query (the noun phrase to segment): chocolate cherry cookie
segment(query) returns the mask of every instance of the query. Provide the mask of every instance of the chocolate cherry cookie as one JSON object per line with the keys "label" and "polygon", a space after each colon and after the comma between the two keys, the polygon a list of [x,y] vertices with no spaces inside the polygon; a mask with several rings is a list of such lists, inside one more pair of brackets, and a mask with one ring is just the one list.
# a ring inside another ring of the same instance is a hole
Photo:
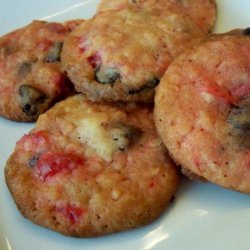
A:
{"label": "chocolate cherry cookie", "polygon": [[21,121],[35,121],[40,114],[46,110],[56,102],[64,98],[73,93],[73,85],[62,72],[60,62],[60,55],[64,39],[75,26],[83,21],[77,20],[68,22],[64,24],[41,21],[34,21],[30,24],[22,28],[5,35],[0,38],[0,115],[12,120]]}
{"label": "chocolate cherry cookie", "polygon": [[173,62],[166,72],[156,92],[155,105],[155,120],[158,131],[169,151],[177,163],[181,165],[185,173],[200,177],[227,188],[243,192],[250,193],[250,42],[249,29],[235,31],[230,34],[216,35],[212,36],[206,41],[186,51]]}
{"label": "chocolate cherry cookie", "polygon": [[149,223],[158,217],[164,211],[178,187],[179,181],[179,176],[161,141],[158,136],[154,125],[152,108],[131,104],[97,104],[85,99],[82,95],[76,95],[61,102],[39,117],[35,128],[18,141],[14,152],[8,161],[5,171],[6,182],[19,209],[23,215],[35,223],[66,235],[81,237],[92,237],[132,229]]}
{"label": "chocolate cherry cookie", "polygon": [[204,33],[195,25],[193,21],[181,12],[177,12],[167,11],[163,13],[157,9],[151,10],[147,9],[129,8],[119,11],[111,11],[103,12],[79,26],[69,35],[65,41],[62,52],[62,64],[77,91],[85,93],[90,98],[95,101],[105,100],[110,101],[135,101],[148,102],[153,101],[154,91],[155,86],[159,83],[161,77],[174,57],[190,45],[196,39],[204,37]]}
{"label": "chocolate cherry cookie", "polygon": [[194,21],[204,32],[209,33],[212,31],[215,22],[216,16],[216,4],[215,0],[101,0],[98,7],[98,12],[101,12],[109,10],[117,10],[129,7],[130,6],[134,6],[142,8],[152,8],[150,9],[156,8],[160,9],[163,13],[166,11],[178,9],[187,15],[194,20]]}

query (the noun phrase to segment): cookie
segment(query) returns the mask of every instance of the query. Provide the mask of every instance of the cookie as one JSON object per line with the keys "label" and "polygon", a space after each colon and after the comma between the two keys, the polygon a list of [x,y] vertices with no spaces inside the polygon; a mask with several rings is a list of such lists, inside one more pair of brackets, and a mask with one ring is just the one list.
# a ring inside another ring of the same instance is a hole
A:
{"label": "cookie", "polygon": [[208,40],[191,48],[179,56],[169,67],[157,89],[155,100],[155,120],[158,131],[173,158],[183,168],[185,173],[191,173],[226,188],[246,193],[250,193],[250,100],[250,33],[247,29],[242,31],[238,30],[227,34],[211,36]]}
{"label": "cookie", "polygon": [[12,120],[21,121],[35,121],[39,115],[45,111],[55,103],[73,93],[74,87],[64,74],[61,68],[60,59],[60,55],[63,43],[65,38],[73,28],[83,21],[81,20],[75,20],[64,24],[41,21],[34,21],[30,24],[22,28],[5,35],[0,38],[0,115]]}
{"label": "cookie", "polygon": [[142,8],[156,8],[160,9],[164,13],[165,11],[178,9],[193,19],[196,24],[206,33],[210,33],[213,29],[216,17],[216,4],[215,0],[156,0],[135,0],[137,1],[131,0],[102,0],[99,4],[98,8],[98,12],[101,12],[109,10],[117,10],[125,8],[129,6],[136,6]]}
{"label": "cookie", "polygon": [[40,116],[34,129],[18,141],[14,152],[8,161],[5,171],[6,182],[19,209],[23,215],[35,223],[66,235],[81,237],[89,237],[103,235],[135,228],[149,223],[158,217],[164,211],[178,187],[179,181],[179,176],[172,161],[167,154],[166,150],[158,136],[154,125],[152,108],[132,104],[115,104],[93,103],[79,94],[62,101]]}
{"label": "cookie", "polygon": [[104,12],[85,22],[79,26],[69,35],[65,41],[62,52],[62,64],[68,76],[74,84],[77,91],[82,92],[95,101],[105,100],[108,101],[126,101],[153,102],[154,90],[164,72],[174,57],[190,45],[196,39],[203,37],[204,33],[188,18],[180,12],[165,12],[163,16],[161,11],[132,8],[127,8],[120,11],[112,11]]}

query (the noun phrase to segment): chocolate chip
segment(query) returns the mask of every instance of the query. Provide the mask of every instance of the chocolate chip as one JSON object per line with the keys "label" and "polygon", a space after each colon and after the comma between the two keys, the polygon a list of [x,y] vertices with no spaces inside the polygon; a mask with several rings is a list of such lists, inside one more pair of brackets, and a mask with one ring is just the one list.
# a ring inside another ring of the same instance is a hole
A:
{"label": "chocolate chip", "polygon": [[120,80],[120,74],[116,68],[108,67],[100,65],[101,66],[97,67],[94,73],[94,79],[98,82],[104,84],[109,84],[113,85],[119,78]]}
{"label": "chocolate chip", "polygon": [[243,35],[250,36],[250,27],[247,28],[243,30]]}
{"label": "chocolate chip", "polygon": [[128,92],[129,95],[132,95],[137,94],[143,91],[155,88],[159,83],[161,81],[157,78],[155,78],[148,83],[144,85],[138,89],[130,89]]}
{"label": "chocolate chip", "polygon": [[239,132],[244,133],[249,133],[250,131],[250,104],[248,104],[242,105],[242,104],[238,106],[233,108],[230,113],[228,119],[229,123],[231,124],[233,128],[239,130]]}
{"label": "chocolate chip", "polygon": [[132,125],[121,123],[114,123],[116,124],[112,124],[108,125],[111,127],[111,132],[112,138],[117,145],[120,151],[124,151],[126,149],[130,146],[137,142],[142,133],[142,132],[139,128]]}
{"label": "chocolate chip", "polygon": [[29,73],[31,71],[32,67],[32,63],[28,61],[24,61],[26,62],[21,63],[18,68],[18,73],[17,73],[19,77],[23,77]]}
{"label": "chocolate chip", "polygon": [[60,60],[60,55],[62,50],[63,42],[55,42],[52,47],[49,48],[51,49],[49,49],[47,54],[44,59],[45,62],[52,63],[60,62],[61,58]]}
{"label": "chocolate chip", "polygon": [[42,92],[28,85],[21,85],[19,89],[19,94],[21,98],[21,104],[23,112],[28,116],[34,116],[39,114],[40,112],[40,104],[41,106],[44,102],[46,98],[46,95]]}
{"label": "chocolate chip", "polygon": [[239,103],[238,106],[233,107],[230,112],[227,121],[228,123],[233,137],[238,144],[246,148],[250,148],[250,98],[246,98]]}
{"label": "chocolate chip", "polygon": [[39,157],[37,156],[33,156],[29,161],[28,163],[29,167],[33,168],[34,167],[36,166],[39,159]]}

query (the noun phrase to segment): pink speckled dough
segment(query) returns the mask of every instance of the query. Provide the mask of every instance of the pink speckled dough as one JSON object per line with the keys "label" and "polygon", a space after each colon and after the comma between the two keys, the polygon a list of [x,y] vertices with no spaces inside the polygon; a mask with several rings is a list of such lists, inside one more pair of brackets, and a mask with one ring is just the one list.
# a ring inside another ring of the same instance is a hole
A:
{"label": "pink speckled dough", "polygon": [[147,8],[151,9],[153,8],[161,10],[163,13],[169,10],[180,10],[194,20],[194,21],[204,32],[209,33],[212,31],[215,22],[216,16],[216,4],[215,0],[156,0],[135,0],[137,1],[131,0],[101,0],[100,5],[99,3],[98,11],[101,12],[109,10],[117,10],[125,8],[129,6],[135,6],[141,8]]}
{"label": "pink speckled dough", "polygon": [[62,53],[62,64],[78,92],[82,92],[95,101],[105,100],[112,101],[130,101],[153,102],[154,90],[164,72],[174,57],[189,46],[197,39],[203,38],[206,35],[196,26],[194,22],[180,11],[167,11],[163,13],[158,9],[149,9],[127,8],[120,11],[110,11],[101,13],[81,25],[71,33],[65,41]]}
{"label": "pink speckled dough", "polygon": [[61,69],[60,58],[60,54],[63,42],[66,36],[76,26],[83,21],[75,20],[63,24],[50,22],[38,21],[34,21],[30,24],[20,29],[14,31],[5,35],[0,38],[0,115],[12,120],[21,121],[32,121],[36,120],[40,113],[44,112],[56,102],[74,93],[73,86]]}
{"label": "pink speckled dough", "polygon": [[178,57],[167,70],[156,92],[155,103],[155,122],[160,135],[176,162],[188,172],[227,188],[243,192],[250,193],[250,135],[249,131],[250,113],[249,97],[250,93],[250,37],[242,35],[242,31],[238,30],[229,34],[213,36],[206,41],[191,48]]}
{"label": "pink speckled dough", "polygon": [[[172,161],[157,134],[154,126],[152,108],[133,104],[99,104],[88,101],[81,95],[77,95],[61,102],[39,117],[36,127],[18,141],[14,152],[8,160],[5,171],[6,182],[19,209],[23,215],[35,223],[66,235],[78,237],[90,237],[108,234],[138,227],[148,224],[160,216],[167,207],[179,184],[179,176]],[[84,126],[84,119],[90,111],[95,113],[95,116],[89,116],[88,121],[97,119],[97,125],[104,129],[106,136],[102,138],[97,129],[93,136],[101,144],[108,140],[118,146],[112,154],[110,159],[103,158],[92,146],[88,144],[89,136],[85,131],[91,128]],[[112,129],[112,134],[108,133]]]}

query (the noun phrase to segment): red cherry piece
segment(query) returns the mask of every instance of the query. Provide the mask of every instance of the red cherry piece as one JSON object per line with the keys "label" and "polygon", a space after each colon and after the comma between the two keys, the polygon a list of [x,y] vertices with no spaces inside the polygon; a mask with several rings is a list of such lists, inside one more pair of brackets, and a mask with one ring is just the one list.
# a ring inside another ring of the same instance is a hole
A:
{"label": "red cherry piece", "polygon": [[208,93],[212,95],[218,99],[226,103],[233,104],[235,100],[234,99],[231,95],[229,91],[225,88],[218,85],[218,84],[210,82],[212,83],[208,84],[204,84],[201,88],[200,86],[200,90]]}
{"label": "red cherry piece", "polygon": [[155,187],[156,185],[157,184],[155,179],[153,177],[150,181],[149,185],[149,189],[150,187],[151,189]]}
{"label": "red cherry piece", "polygon": [[57,33],[63,33],[67,31],[66,27],[61,24],[57,23],[50,23],[48,26],[49,30],[54,33],[54,32]]}
{"label": "red cherry piece", "polygon": [[100,65],[101,61],[100,55],[98,54],[94,54],[90,56],[87,58],[87,59],[92,68],[95,69]]}
{"label": "red cherry piece", "polygon": [[236,87],[231,90],[232,95],[237,99],[241,99],[246,97],[249,96],[250,96],[250,85],[248,84],[244,84],[246,85],[241,85]]}
{"label": "red cherry piece", "polygon": [[53,44],[53,42],[48,40],[47,41],[43,41],[37,44],[37,49],[41,51],[47,51]]}
{"label": "red cherry piece", "polygon": [[50,178],[62,171],[65,170],[71,171],[79,165],[83,163],[83,159],[73,154],[68,154],[53,152],[47,152],[43,154],[42,154],[39,159],[37,163],[38,174],[43,181],[45,181]]}
{"label": "red cherry piece", "polygon": [[57,207],[56,210],[63,215],[66,219],[70,221],[71,224],[74,224],[78,222],[80,217],[82,216],[85,211],[84,210],[84,209],[71,205],[65,205],[67,206]]}
{"label": "red cherry piece", "polygon": [[85,37],[76,37],[74,38],[78,44],[78,48],[80,52],[80,53],[84,53],[85,52],[87,48],[86,41]]}
{"label": "red cherry piece", "polygon": [[58,72],[57,74],[55,73],[52,79],[52,82],[56,85],[60,86],[64,84],[66,80],[66,77],[65,76]]}

